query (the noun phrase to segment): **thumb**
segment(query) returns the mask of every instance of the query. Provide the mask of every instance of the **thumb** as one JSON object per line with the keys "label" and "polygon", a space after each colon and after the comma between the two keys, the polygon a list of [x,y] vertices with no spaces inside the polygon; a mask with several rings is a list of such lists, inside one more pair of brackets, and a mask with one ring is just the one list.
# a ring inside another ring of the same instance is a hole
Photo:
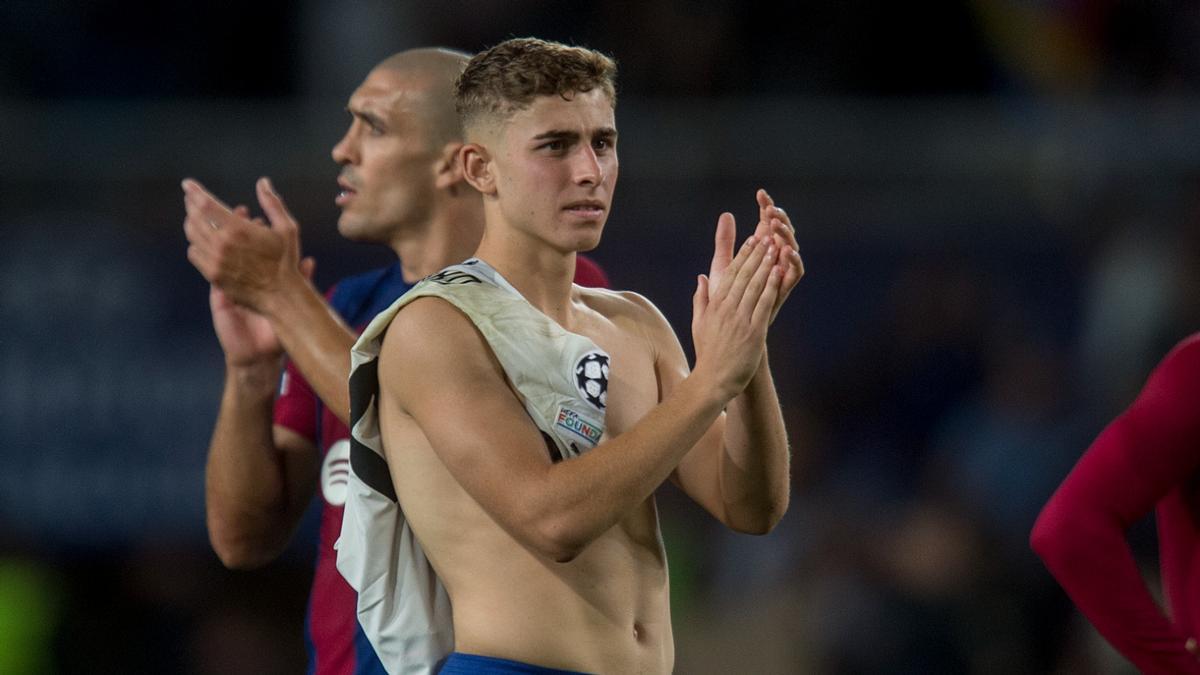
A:
{"label": "thumb", "polygon": [[734,216],[730,213],[726,212],[721,214],[718,220],[714,240],[714,251],[710,274],[716,275],[722,272],[732,262],[736,231]]}
{"label": "thumb", "polygon": [[263,177],[256,182],[256,190],[260,205],[270,221],[272,229],[290,236],[294,233],[298,234],[298,225],[284,204],[282,199],[275,190],[269,178]]}

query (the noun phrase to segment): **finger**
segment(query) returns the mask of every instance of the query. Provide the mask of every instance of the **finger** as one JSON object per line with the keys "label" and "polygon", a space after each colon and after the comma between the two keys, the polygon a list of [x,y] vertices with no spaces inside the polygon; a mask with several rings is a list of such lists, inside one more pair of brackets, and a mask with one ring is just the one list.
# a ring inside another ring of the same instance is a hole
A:
{"label": "finger", "polygon": [[213,193],[195,179],[185,178],[181,183],[185,196],[193,196],[207,199],[214,202],[226,211],[230,211],[229,207]]}
{"label": "finger", "polygon": [[[191,194],[185,194],[184,199],[185,214],[184,229],[189,241],[195,243],[208,241],[211,237],[212,232],[216,229],[206,223],[200,211],[200,200]],[[204,228],[194,227],[204,222]]]}
{"label": "finger", "polygon": [[731,213],[726,212],[719,215],[714,240],[714,253],[709,274],[716,278],[726,269],[732,260],[736,237],[736,225],[734,217]]}
{"label": "finger", "polygon": [[763,290],[758,298],[751,317],[751,324],[757,327],[766,327],[774,317],[781,286],[782,274],[779,265],[772,265]]}
{"label": "finger", "polygon": [[269,178],[263,177],[256,182],[256,190],[260,205],[270,222],[273,229],[288,233],[299,230],[297,224],[285,205],[282,199],[275,190]]}
{"label": "finger", "polygon": [[792,251],[791,255],[794,260],[791,265],[782,261],[776,266],[780,269],[781,277],[780,288],[772,316],[772,321],[805,273],[803,262],[798,253]]}
{"label": "finger", "polygon": [[785,222],[778,219],[772,219],[772,235],[779,238],[781,244],[790,249],[799,249],[800,246],[796,239],[796,230],[789,226]]}
{"label": "finger", "polygon": [[773,206],[773,202],[765,189],[759,188],[755,194],[756,201],[759,207],[759,217],[755,234],[761,236],[766,236],[770,233],[771,210]]}
{"label": "finger", "polygon": [[747,288],[769,250],[773,254],[773,245],[769,239],[760,239],[751,247],[751,251],[746,258],[744,263],[737,272],[732,281],[727,295],[733,300],[735,308],[739,305],[746,293]]}
{"label": "finger", "polygon": [[752,236],[745,241],[735,257],[723,271],[719,279],[710,279],[710,302],[724,298],[731,290],[734,281],[745,265],[749,257],[755,252],[757,243],[762,240]]}
{"label": "finger", "polygon": [[247,223],[246,219],[237,217],[234,213],[217,198],[202,190],[194,190],[185,195],[185,205],[190,216],[197,218],[198,222],[205,223],[211,230],[234,229]]}
{"label": "finger", "polygon": [[794,275],[794,279],[792,279],[791,284],[793,286],[805,275],[806,271],[803,259],[798,252],[793,250],[788,254],[789,258],[788,262],[789,264],[788,270],[789,274]]}
{"label": "finger", "polygon": [[316,263],[315,258],[310,256],[302,259],[299,264],[299,268],[301,273],[307,280],[312,281],[315,270]]}
{"label": "finger", "polygon": [[214,245],[213,239],[216,235],[216,231],[205,222],[202,216],[197,213],[193,212],[185,216],[183,227],[186,238],[190,245],[202,247],[207,250]]}
{"label": "finger", "polygon": [[774,201],[769,194],[764,188],[759,188],[756,192],[756,199],[761,209],[767,209],[774,205]]}
{"label": "finger", "polygon": [[794,232],[795,231],[795,227],[788,214],[782,207],[772,206],[772,218],[778,220],[788,229]]}
{"label": "finger", "polygon": [[235,215],[237,215],[258,226],[267,226],[268,224],[262,217],[256,216],[251,217],[249,208],[243,205],[238,205],[234,210]]}
{"label": "finger", "polygon": [[777,261],[779,249],[772,244],[768,244],[768,250],[752,273],[745,290],[739,301],[739,310],[751,315],[767,282],[769,276]]}
{"label": "finger", "polygon": [[214,267],[211,258],[207,252],[196,246],[192,245],[187,248],[186,252],[186,256],[188,260],[193,266],[205,279],[211,283],[214,277]]}

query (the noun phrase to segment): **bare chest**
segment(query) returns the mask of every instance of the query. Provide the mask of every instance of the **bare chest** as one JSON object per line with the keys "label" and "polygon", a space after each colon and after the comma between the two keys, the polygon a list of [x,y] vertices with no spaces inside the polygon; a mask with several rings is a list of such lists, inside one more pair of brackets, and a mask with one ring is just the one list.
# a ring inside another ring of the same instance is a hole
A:
{"label": "bare chest", "polygon": [[608,373],[606,411],[606,435],[610,437],[624,433],[660,402],[660,388],[653,354],[648,344],[638,336],[622,332],[618,328],[605,326],[609,330],[598,330],[589,336],[610,358]]}

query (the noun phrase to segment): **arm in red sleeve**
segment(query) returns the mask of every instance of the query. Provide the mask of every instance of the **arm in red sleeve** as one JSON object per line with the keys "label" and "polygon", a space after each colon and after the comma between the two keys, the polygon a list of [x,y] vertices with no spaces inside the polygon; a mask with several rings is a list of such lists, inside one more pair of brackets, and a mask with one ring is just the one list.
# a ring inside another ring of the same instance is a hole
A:
{"label": "arm in red sleeve", "polygon": [[1158,501],[1193,475],[1200,463],[1200,333],[1182,342],[1154,370],[1136,401],[1099,435],[1044,508],[1032,531],[1031,545],[1080,610],[1116,649],[1145,673],[1200,673],[1200,661],[1185,649],[1185,641],[1192,636],[1171,622],[1152,598],[1138,570],[1126,538],[1127,528],[1153,510]]}

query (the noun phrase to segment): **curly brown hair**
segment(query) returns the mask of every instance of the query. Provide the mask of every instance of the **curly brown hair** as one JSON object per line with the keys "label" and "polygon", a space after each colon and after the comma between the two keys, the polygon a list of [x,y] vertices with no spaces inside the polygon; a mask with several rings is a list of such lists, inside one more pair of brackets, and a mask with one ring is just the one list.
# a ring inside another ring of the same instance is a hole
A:
{"label": "curly brown hair", "polygon": [[464,129],[468,129],[481,117],[494,115],[504,118],[519,110],[526,109],[537,96],[557,95],[567,100],[574,94],[587,92],[598,87],[616,106],[616,63],[612,58],[594,50],[533,38],[513,38],[500,43],[474,56],[456,81],[455,106]]}

